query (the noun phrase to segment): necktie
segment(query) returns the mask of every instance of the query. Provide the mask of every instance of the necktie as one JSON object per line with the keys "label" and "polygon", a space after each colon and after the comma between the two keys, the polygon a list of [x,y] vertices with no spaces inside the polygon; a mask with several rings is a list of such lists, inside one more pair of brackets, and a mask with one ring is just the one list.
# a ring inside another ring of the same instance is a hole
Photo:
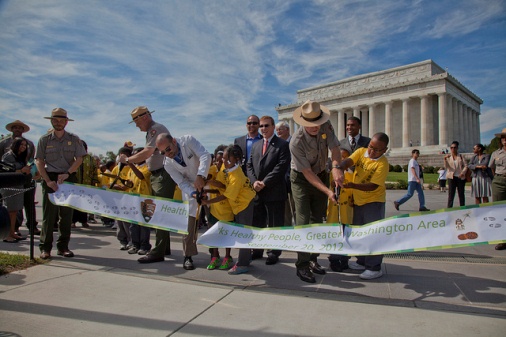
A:
{"label": "necktie", "polygon": [[356,141],[354,137],[353,136],[351,142],[352,150],[354,150],[356,146]]}
{"label": "necktie", "polygon": [[264,155],[266,153],[268,145],[268,140],[266,139],[264,139],[263,149],[262,151],[262,155]]}

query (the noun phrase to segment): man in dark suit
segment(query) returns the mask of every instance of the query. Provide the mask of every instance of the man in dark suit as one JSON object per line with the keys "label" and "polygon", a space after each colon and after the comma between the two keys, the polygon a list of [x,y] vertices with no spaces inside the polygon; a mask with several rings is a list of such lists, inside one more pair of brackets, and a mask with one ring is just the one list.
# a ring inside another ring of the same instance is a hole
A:
{"label": "man in dark suit", "polygon": [[347,149],[351,155],[358,148],[368,147],[369,143],[371,139],[368,137],[363,136],[359,133],[361,128],[361,121],[358,117],[352,116],[347,119],[346,128],[348,136],[340,141],[341,149]]}
{"label": "man in dark suit", "polygon": [[236,138],[234,141],[234,145],[240,146],[242,150],[243,156],[242,168],[244,173],[247,174],[246,169],[246,165],[249,159],[252,145],[256,142],[262,139],[262,136],[258,133],[259,125],[259,119],[257,115],[252,115],[248,117],[246,125],[248,133],[244,136]]}
{"label": "man in dark suit", "polygon": [[[347,150],[351,155],[356,149],[368,147],[371,140],[369,137],[362,136],[359,132],[361,128],[361,121],[359,117],[352,116],[347,119],[346,128],[348,134],[346,138],[340,140],[341,148]],[[329,255],[330,269],[336,272],[341,272],[349,267],[348,264],[348,258],[338,255]],[[354,170],[354,167],[350,169]]]}
{"label": "man in dark suit", "polygon": [[[285,203],[287,199],[287,192],[285,180],[285,175],[290,163],[290,156],[289,143],[274,134],[275,128],[274,118],[268,116],[264,116],[260,118],[260,128],[263,140],[253,144],[247,166],[247,174],[257,194],[255,201],[255,215],[253,221],[254,226],[259,227],[265,227],[266,223],[269,227],[280,227],[284,225],[284,217]],[[276,264],[281,254],[281,250],[272,250],[267,252],[267,256],[266,265]],[[254,250],[253,256],[259,258],[263,254],[263,250]]]}

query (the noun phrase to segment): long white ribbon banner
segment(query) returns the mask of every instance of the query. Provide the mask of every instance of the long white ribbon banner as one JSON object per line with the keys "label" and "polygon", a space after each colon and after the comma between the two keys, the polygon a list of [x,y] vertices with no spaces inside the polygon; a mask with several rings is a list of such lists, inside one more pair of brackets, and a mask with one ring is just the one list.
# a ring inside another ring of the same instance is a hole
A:
{"label": "long white ribbon banner", "polygon": [[87,213],[91,213],[118,220],[124,221],[154,228],[187,234],[188,220],[188,203],[158,197],[135,194],[112,190],[107,190],[95,187],[79,184],[66,183],[59,185],[58,191],[48,195],[51,202],[57,205],[71,207]]}
{"label": "long white ribbon banner", "polygon": [[198,239],[198,243],[204,245],[212,247],[274,249],[294,251],[347,255],[369,255],[453,248],[483,244],[491,244],[506,242],[506,202],[499,202],[491,204],[479,205],[397,216],[375,222],[362,226],[345,226],[343,232],[343,226],[339,224],[318,224],[293,227],[282,227],[261,229],[223,222],[218,222]]}

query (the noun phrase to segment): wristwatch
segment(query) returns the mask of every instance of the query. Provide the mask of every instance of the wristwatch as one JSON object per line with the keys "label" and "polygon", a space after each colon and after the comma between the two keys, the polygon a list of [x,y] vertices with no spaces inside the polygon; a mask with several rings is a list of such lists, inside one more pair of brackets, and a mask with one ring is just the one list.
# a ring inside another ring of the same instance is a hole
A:
{"label": "wristwatch", "polygon": [[340,170],[344,171],[344,169],[339,165],[333,165],[332,168],[340,169]]}
{"label": "wristwatch", "polygon": [[125,162],[128,166],[129,162],[129,160],[130,159],[126,158]]}

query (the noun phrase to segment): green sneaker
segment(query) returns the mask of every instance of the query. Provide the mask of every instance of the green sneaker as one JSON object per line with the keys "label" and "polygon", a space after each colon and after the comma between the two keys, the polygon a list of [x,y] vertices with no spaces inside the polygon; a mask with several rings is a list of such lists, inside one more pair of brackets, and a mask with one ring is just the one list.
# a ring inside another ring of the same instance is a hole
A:
{"label": "green sneaker", "polygon": [[220,259],[216,257],[213,257],[211,260],[210,264],[207,267],[208,270],[213,270],[217,268],[220,262]]}
{"label": "green sneaker", "polygon": [[219,267],[220,270],[227,270],[231,267],[233,263],[233,259],[230,257],[225,257],[222,262],[222,263]]}

